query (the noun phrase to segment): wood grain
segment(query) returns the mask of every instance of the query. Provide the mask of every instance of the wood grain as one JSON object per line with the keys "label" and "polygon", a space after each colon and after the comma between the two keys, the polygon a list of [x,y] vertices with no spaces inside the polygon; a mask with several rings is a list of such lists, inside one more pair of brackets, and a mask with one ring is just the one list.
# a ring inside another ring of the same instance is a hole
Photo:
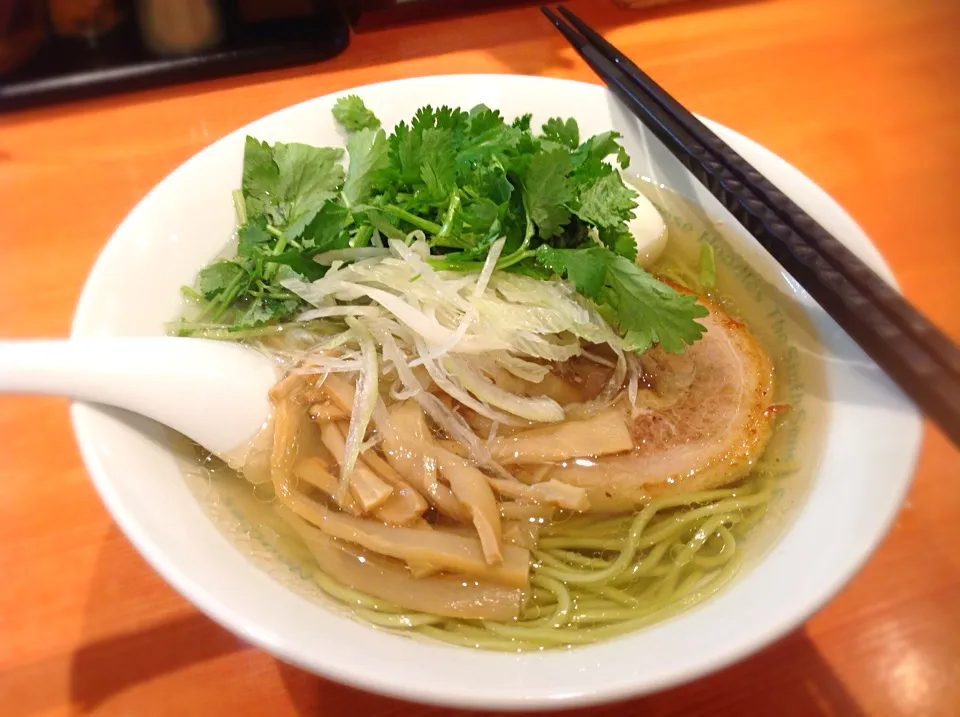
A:
{"label": "wood grain", "polygon": [[[621,11],[609,2],[583,0],[569,4],[693,109],[751,136],[799,167],[839,200],[871,235],[895,270],[907,295],[952,336],[960,338],[960,256],[957,164],[960,159],[960,42],[960,4],[951,0],[765,0],[687,3],[648,12]],[[74,445],[63,400],[3,397],[0,404],[0,713],[6,717],[69,715],[336,715],[342,717],[451,714],[356,692],[286,666],[237,639],[197,613],[151,571],[115,528],[90,486]],[[139,199],[178,164],[220,136],[266,113],[317,95],[365,83],[433,73],[500,71],[595,80],[532,6],[357,35],[345,55],[322,65],[146,92],[0,117],[0,258],[0,336],[65,336],[84,277],[110,233]],[[929,430],[909,500],[881,549],[843,592],[800,630],[760,654],[707,679],[630,703],[585,710],[582,715],[892,715],[960,715],[960,461],[941,434]]]}

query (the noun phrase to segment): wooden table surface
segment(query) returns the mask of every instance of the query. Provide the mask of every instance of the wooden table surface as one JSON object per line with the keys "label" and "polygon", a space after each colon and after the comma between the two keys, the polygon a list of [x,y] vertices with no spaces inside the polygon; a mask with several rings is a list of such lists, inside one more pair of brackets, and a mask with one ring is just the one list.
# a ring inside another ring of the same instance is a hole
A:
{"label": "wooden table surface", "polygon": [[[655,12],[621,11],[607,0],[570,4],[695,110],[751,136],[799,167],[842,203],[880,246],[909,296],[954,338],[960,337],[960,261],[958,171],[960,156],[960,3],[949,0],[744,0],[740,2],[695,1]],[[73,440],[62,399],[0,398],[0,716],[83,714],[110,715],[436,715],[450,713],[357,692],[297,670],[244,643],[197,612],[146,566],[111,521],[88,481]],[[532,6],[360,34],[341,57],[320,65],[97,100],[0,116],[0,337],[65,336],[84,277],[107,238],[127,212],[156,182],[203,146],[259,116],[310,97],[374,81],[449,72],[524,73],[595,80]],[[941,434],[929,429],[910,498],[878,554],[845,590],[806,625],[762,653],[701,681],[629,703],[584,710],[582,715],[960,715],[960,459]]]}

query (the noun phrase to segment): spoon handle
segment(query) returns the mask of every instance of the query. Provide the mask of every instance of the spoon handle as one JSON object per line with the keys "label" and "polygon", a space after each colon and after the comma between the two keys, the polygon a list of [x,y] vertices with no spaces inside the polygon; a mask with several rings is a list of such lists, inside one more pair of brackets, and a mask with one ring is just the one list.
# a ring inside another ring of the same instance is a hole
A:
{"label": "spoon handle", "polygon": [[234,344],[197,339],[165,337],[61,340],[0,341],[0,392],[60,395],[83,401],[108,405],[141,414],[171,427],[218,454],[231,450],[252,437],[269,415],[268,390],[276,380],[276,370],[271,360],[250,349]]}
{"label": "spoon handle", "polygon": [[129,393],[131,382],[141,383],[160,367],[150,361],[159,355],[151,349],[153,340],[135,339],[97,339],[93,340],[41,340],[0,342],[0,391],[7,393],[20,393],[62,395],[76,399],[118,406],[135,399]]}

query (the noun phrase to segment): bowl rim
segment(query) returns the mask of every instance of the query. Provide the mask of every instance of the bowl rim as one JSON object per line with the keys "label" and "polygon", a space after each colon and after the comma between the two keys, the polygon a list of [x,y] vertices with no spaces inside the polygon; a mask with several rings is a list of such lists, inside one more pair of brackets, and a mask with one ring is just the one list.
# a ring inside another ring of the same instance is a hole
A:
{"label": "bowl rim", "polygon": [[[164,553],[163,546],[150,542],[111,485],[112,479],[96,451],[97,431],[91,419],[97,409],[77,401],[70,406],[71,420],[82,458],[97,491],[117,525],[154,570],[177,591],[211,619],[280,659],[309,671],[364,690],[423,703],[474,708],[494,708],[502,710],[525,710],[541,708],[569,708],[622,699],[657,691],[701,677],[759,651],[797,627],[832,599],[862,568],[875,552],[891,527],[911,485],[921,448],[922,422],[915,408],[907,418],[908,428],[903,437],[909,467],[888,510],[880,516],[859,557],[820,585],[814,598],[785,618],[775,627],[717,651],[711,658],[679,673],[668,674],[640,685],[633,680],[606,686],[601,690],[564,693],[562,684],[551,694],[539,694],[522,697],[481,690],[468,695],[439,686],[412,688],[364,674],[354,666],[343,666],[330,659],[324,660],[276,640],[225,601],[202,590]],[[427,83],[452,77],[448,73],[371,83],[312,98],[278,110],[230,132],[194,154],[154,186],[126,216],[105,245],[88,276],[79,299],[71,330],[72,337],[83,336],[95,310],[94,298],[128,220],[164,186],[175,183],[201,155],[217,143],[247,130],[251,124],[315,102],[392,85]],[[758,143],[718,123],[704,119],[709,126],[738,147],[748,147],[771,163],[781,163],[822,200],[832,204],[858,232],[864,259],[896,287],[894,276],[874,244],[838,203],[798,169]],[[516,82],[553,83],[559,88],[574,86],[607,92],[596,84],[540,76],[466,73],[452,75],[463,82]]]}

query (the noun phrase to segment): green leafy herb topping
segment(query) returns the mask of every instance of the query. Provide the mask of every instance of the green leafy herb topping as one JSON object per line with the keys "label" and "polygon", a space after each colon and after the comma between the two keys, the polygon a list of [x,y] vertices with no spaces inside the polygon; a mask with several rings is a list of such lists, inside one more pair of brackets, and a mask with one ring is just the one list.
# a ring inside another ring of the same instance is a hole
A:
{"label": "green leafy herb topping", "polygon": [[354,94],[338,99],[332,114],[347,133],[346,150],[315,147],[298,143],[272,145],[247,137],[240,189],[233,194],[239,223],[236,257],[215,261],[200,272],[195,287],[183,291],[199,304],[196,317],[177,326],[180,333],[189,334],[213,327],[230,332],[287,321],[305,307],[301,299],[281,286],[284,276],[297,276],[308,281],[323,277],[326,267],[314,260],[321,253],[405,238],[416,229],[425,234],[434,267],[455,271],[479,271],[494,241],[506,239],[496,268],[546,278],[556,275],[567,279],[615,325],[632,349],[642,351],[657,343],[666,351],[678,352],[701,336],[705,328],[695,320],[708,314],[695,297],[664,284],[635,264],[636,246],[627,224],[636,205],[636,192],[622,180],[620,170],[630,163],[615,131],[582,139],[574,119],[550,118],[536,133],[529,114],[511,121],[482,104],[470,110],[426,106],[387,135],[375,114]]}

